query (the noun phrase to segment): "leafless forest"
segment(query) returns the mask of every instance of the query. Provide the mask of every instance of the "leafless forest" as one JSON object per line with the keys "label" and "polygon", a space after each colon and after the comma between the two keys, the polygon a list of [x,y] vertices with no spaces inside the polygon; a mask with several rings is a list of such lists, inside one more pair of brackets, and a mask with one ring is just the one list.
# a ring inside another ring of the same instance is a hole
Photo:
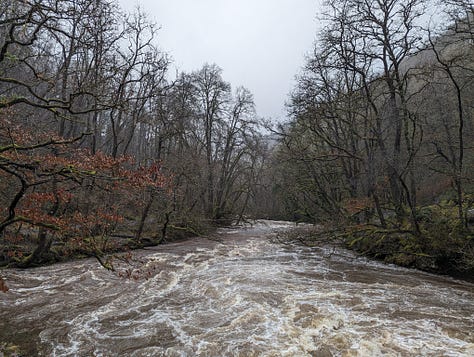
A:
{"label": "leafless forest", "polygon": [[[328,0],[324,9],[324,23],[288,103],[289,122],[273,126],[259,117],[250,91],[242,87],[233,88],[217,64],[208,64],[190,73],[172,73],[169,56],[159,48],[159,30],[141,11],[125,15],[113,0],[3,0],[0,4],[0,256],[1,265],[29,266],[76,256],[95,256],[106,266],[105,253],[204,233],[216,225],[258,218],[293,220],[319,224],[328,237],[341,238],[351,247],[398,264],[442,271],[473,271],[474,265],[474,116],[474,18],[470,0]],[[436,5],[440,12],[435,18],[427,19],[426,10]]]}

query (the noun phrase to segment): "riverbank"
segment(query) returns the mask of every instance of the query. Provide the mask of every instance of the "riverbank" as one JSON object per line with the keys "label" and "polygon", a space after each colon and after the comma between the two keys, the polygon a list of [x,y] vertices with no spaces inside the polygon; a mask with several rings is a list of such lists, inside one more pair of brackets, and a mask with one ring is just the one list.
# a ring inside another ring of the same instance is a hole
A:
{"label": "riverbank", "polygon": [[379,227],[368,225],[346,226],[339,227],[316,225],[318,226],[304,225],[297,228],[279,233],[277,239],[280,243],[291,243],[312,246],[328,245],[352,250],[363,256],[389,264],[394,264],[402,267],[411,268],[440,275],[445,275],[470,282],[474,282],[474,264],[472,246],[472,238],[468,237],[463,239],[456,238],[452,235],[446,235],[445,239],[429,236],[416,236],[409,231],[384,229]]}
{"label": "riverbank", "polygon": [[[386,263],[419,270],[440,275],[446,275],[474,283],[474,250],[469,251],[472,247],[472,242],[465,238],[463,240],[455,239],[447,231],[445,240],[434,237],[413,235],[410,231],[384,229],[373,225],[341,226],[300,224],[279,231],[275,239],[279,243],[287,243],[298,244],[311,247],[327,245],[352,250],[363,256]],[[8,257],[5,251],[0,256],[0,267],[28,268],[54,264],[94,257],[106,269],[114,270],[113,261],[116,256],[122,256],[136,250],[185,240],[194,236],[205,236],[211,234],[217,230],[218,226],[201,226],[201,231],[171,227],[165,239],[150,235],[145,235],[138,241],[130,234],[116,234],[110,237],[97,237],[85,239],[81,245],[76,242],[53,245],[44,256],[33,264],[27,265],[21,262],[31,255],[34,247],[30,246],[15,247],[23,259],[15,257]],[[438,231],[439,235],[443,233]]]}
{"label": "riverbank", "polygon": [[157,232],[144,232],[138,239],[134,231],[134,227],[129,224],[107,235],[99,235],[88,237],[54,240],[50,238],[42,245],[38,244],[38,239],[24,239],[13,242],[5,242],[0,245],[0,268],[31,268],[77,260],[93,257],[97,259],[101,265],[108,269],[113,270],[110,257],[114,255],[127,253],[136,250],[184,240],[194,236],[198,236],[208,234],[216,230],[217,226],[201,224],[195,227],[174,225],[167,225],[165,234],[163,229]]}

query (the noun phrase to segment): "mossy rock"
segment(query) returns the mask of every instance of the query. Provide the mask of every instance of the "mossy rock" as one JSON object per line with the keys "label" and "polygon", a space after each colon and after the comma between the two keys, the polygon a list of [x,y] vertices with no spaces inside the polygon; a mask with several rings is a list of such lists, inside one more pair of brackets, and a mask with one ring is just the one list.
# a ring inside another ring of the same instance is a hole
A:
{"label": "mossy rock", "polygon": [[385,263],[400,265],[398,266],[410,267],[414,265],[416,261],[416,258],[412,255],[404,253],[397,253],[399,254],[394,254],[389,256],[385,258]]}

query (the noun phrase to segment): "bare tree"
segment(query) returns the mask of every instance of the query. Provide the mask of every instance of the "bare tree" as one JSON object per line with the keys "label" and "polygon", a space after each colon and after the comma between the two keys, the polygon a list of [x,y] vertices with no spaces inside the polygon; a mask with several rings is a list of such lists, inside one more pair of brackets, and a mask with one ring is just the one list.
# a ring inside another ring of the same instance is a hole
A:
{"label": "bare tree", "polygon": [[[472,81],[474,77],[474,69],[472,65],[474,30],[474,8],[472,4],[463,0],[453,0],[443,4],[448,23],[448,29],[427,29],[429,45],[424,51],[433,54],[433,60],[429,63],[431,73],[442,73],[441,78],[438,78],[438,82],[450,83],[443,96],[444,108],[440,108],[441,113],[445,112],[446,108],[452,108],[448,103],[450,94],[449,86],[451,88],[454,107],[451,111],[449,117],[455,112],[456,122],[453,129],[453,123],[444,122],[444,128],[446,136],[447,148],[443,148],[442,142],[432,141],[437,153],[450,167],[449,173],[452,178],[457,198],[458,216],[463,225],[467,227],[467,221],[464,202],[464,183],[466,176],[465,163],[466,141],[466,127],[468,123],[469,113],[472,109],[472,104],[469,100],[472,96]],[[425,80],[429,82],[432,77]],[[438,33],[434,36],[433,31]],[[448,101],[444,100],[448,96]]]}
{"label": "bare tree", "polygon": [[206,180],[206,208],[207,212],[210,217],[214,216],[216,207],[215,196],[215,175],[218,143],[216,141],[217,128],[221,123],[225,108],[229,100],[230,90],[230,85],[224,81],[221,76],[221,69],[215,65],[206,64],[202,69],[194,73],[194,78],[193,82],[196,89],[196,93],[198,100],[200,120],[202,120],[202,143],[205,155],[207,175]]}

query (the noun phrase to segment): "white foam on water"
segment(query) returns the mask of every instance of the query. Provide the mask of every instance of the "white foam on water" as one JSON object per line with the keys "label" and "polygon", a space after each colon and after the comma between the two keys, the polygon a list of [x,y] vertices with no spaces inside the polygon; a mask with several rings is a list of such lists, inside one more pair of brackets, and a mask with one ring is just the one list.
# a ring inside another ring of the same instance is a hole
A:
{"label": "white foam on water", "polygon": [[18,327],[25,318],[39,330],[43,354],[63,356],[116,355],[149,356],[316,356],[320,350],[329,351],[335,356],[409,356],[414,355],[465,356],[474,355],[474,285],[362,259],[349,252],[326,247],[319,248],[291,247],[269,243],[274,230],[291,228],[293,224],[286,222],[257,222],[242,228],[222,229],[222,243],[204,240],[165,246],[165,251],[144,253],[145,268],[153,273],[149,278],[136,281],[118,278],[98,268],[94,261],[68,264],[28,271],[11,271],[12,287],[11,300],[0,301],[0,318]]}

